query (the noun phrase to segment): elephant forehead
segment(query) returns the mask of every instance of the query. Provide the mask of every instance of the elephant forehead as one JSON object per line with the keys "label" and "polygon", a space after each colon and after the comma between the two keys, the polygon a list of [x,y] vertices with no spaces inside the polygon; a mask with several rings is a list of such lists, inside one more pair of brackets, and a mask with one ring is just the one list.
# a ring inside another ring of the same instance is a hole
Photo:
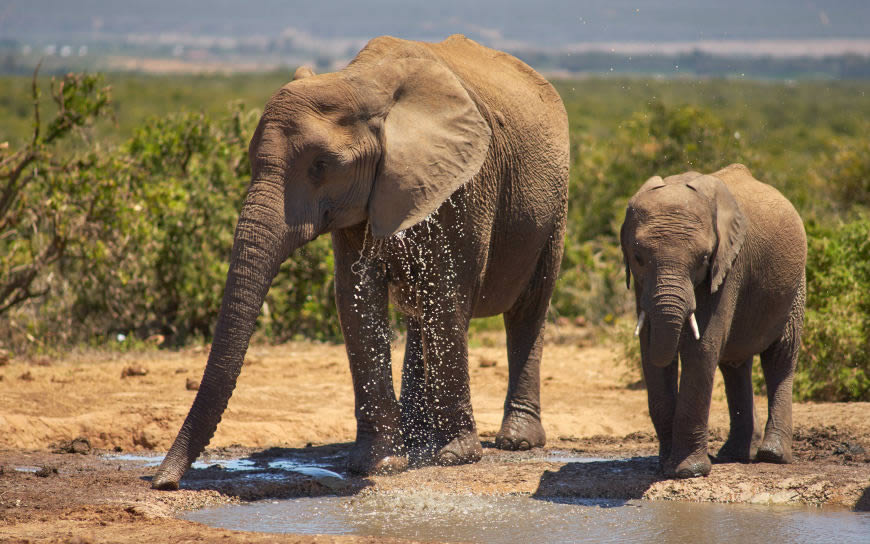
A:
{"label": "elephant forehead", "polygon": [[284,118],[277,119],[264,116],[261,122],[262,128],[259,132],[259,139],[255,144],[259,155],[273,155],[288,158],[295,156],[306,150],[327,150],[333,148],[340,147],[348,138],[346,131],[327,120],[308,115],[300,115],[296,114],[292,119]]}
{"label": "elephant forehead", "polygon": [[637,194],[631,201],[632,205],[638,208],[654,212],[659,208],[678,207],[689,209],[698,208],[696,209],[709,208],[709,199],[705,197],[696,190],[685,184],[668,184],[659,186],[647,191]]}

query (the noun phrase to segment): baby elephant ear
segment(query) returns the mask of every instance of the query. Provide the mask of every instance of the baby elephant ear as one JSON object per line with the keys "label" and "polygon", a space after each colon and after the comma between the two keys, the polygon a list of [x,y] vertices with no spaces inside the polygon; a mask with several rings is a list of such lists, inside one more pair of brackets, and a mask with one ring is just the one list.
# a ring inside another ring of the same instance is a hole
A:
{"label": "baby elephant ear", "polygon": [[702,175],[687,184],[711,200],[713,205],[714,217],[718,242],[711,264],[711,293],[715,293],[720,287],[743,245],[747,226],[747,220],[734,197],[724,182],[719,178],[708,175]]}
{"label": "baby elephant ear", "polygon": [[665,184],[661,176],[656,175],[656,176],[651,177],[647,180],[644,183],[638,190],[636,194],[639,194],[651,190],[658,188],[664,187]]}
{"label": "baby elephant ear", "polygon": [[373,74],[389,92],[393,102],[387,109],[382,135],[382,158],[369,201],[369,220],[374,238],[385,238],[416,224],[438,209],[454,192],[478,173],[487,155],[491,138],[491,129],[464,87],[452,72],[435,60],[419,58],[393,59],[381,74]]}

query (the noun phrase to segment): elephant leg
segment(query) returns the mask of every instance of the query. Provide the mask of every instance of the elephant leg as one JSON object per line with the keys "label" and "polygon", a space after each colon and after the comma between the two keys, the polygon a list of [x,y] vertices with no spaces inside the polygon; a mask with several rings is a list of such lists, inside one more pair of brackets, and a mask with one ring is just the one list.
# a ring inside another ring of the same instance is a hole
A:
{"label": "elephant leg", "polygon": [[803,287],[795,303],[781,338],[761,353],[761,362],[768,395],[768,417],[762,442],[757,453],[757,460],[775,463],[791,463],[793,459],[792,452],[793,429],[792,424],[792,399],[793,379],[800,345],[804,308],[804,292]]}
{"label": "elephant leg", "polygon": [[356,441],[348,461],[348,469],[352,472],[366,474],[393,473],[407,469],[407,459],[401,434],[400,406],[395,396],[391,370],[390,349],[391,331],[388,316],[388,295],[385,274],[381,267],[374,265],[357,265],[356,275],[351,270],[353,252],[346,250],[338,237],[334,235],[335,257],[336,301],[350,365],[355,397],[355,414],[357,422]]}
{"label": "elephant leg", "polygon": [[752,383],[752,358],[737,365],[723,363],[719,365],[724,381],[730,417],[730,429],[728,437],[725,443],[720,449],[716,457],[716,462],[749,462],[755,458],[762,437],[755,413],[753,388]]}
{"label": "elephant leg", "polygon": [[407,320],[406,346],[403,366],[400,399],[401,411],[402,434],[412,462],[416,462],[426,456],[424,450],[426,446],[432,442],[432,424],[430,409],[426,403],[426,371],[423,353],[423,346],[419,319],[410,316]]}
{"label": "elephant leg", "polygon": [[509,382],[505,401],[502,425],[496,437],[496,447],[505,450],[525,450],[546,445],[546,435],[541,422],[540,383],[540,372],[546,316],[559,267],[559,242],[561,238],[554,235],[542,254],[536,271],[524,294],[504,316],[509,369]]}
{"label": "elephant leg", "polygon": [[683,352],[677,400],[673,423],[673,440],[670,458],[664,468],[665,475],[670,477],[687,478],[709,475],[711,468],[711,463],[707,449],[709,412],[712,398],[713,379],[715,374],[716,365],[708,354],[688,356]]}
{"label": "elephant leg", "polygon": [[454,308],[452,297],[446,296],[424,306],[421,331],[426,373],[425,388],[425,405],[428,409],[432,423],[431,441],[426,448],[426,452],[431,452],[433,462],[442,465],[455,465],[476,462],[482,457],[482,450],[472,412],[468,368],[468,349],[467,342],[468,318]]}
{"label": "elephant leg", "polygon": [[674,414],[676,410],[678,388],[678,357],[675,357],[671,364],[665,367],[654,366],[642,352],[642,368],[648,396],[648,408],[659,442],[659,469],[663,470],[666,463],[670,457],[672,448]]}

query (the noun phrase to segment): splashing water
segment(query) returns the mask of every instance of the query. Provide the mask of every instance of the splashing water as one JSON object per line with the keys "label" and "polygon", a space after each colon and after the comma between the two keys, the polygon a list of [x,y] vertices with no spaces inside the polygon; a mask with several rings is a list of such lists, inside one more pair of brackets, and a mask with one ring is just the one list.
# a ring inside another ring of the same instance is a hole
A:
{"label": "splashing water", "polygon": [[[453,383],[432,362],[466,355],[457,353],[456,330],[451,324],[460,309],[466,306],[468,294],[457,288],[459,281],[458,271],[463,270],[467,263],[466,257],[458,251],[469,228],[464,192],[460,190],[445,201],[441,207],[418,223],[384,240],[373,240],[368,226],[362,248],[351,269],[356,278],[351,306],[362,324],[360,335],[371,340],[364,343],[371,364],[380,369],[377,373],[381,381],[391,375],[390,346],[394,334],[385,315],[374,315],[368,295],[374,279],[388,275],[395,306],[412,319],[418,320],[422,333],[424,346],[421,352],[410,351],[415,360],[425,361],[424,368],[419,370],[424,377],[424,398],[402,399],[405,409],[412,409],[425,418],[433,411],[437,414],[433,423],[436,428],[448,425],[444,413],[458,404],[452,400],[444,398],[444,391],[460,391],[468,383]],[[363,405],[361,409],[364,414],[377,418],[373,407]],[[381,384],[368,383],[361,386],[367,392]],[[461,376],[451,379],[461,382]]]}

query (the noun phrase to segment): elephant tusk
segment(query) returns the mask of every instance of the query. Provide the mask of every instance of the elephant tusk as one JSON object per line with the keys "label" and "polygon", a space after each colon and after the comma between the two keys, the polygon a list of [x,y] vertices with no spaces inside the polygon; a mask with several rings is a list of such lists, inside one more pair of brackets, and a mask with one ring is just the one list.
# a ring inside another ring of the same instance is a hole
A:
{"label": "elephant tusk", "polygon": [[693,333],[695,339],[698,340],[700,339],[700,335],[697,322],[695,316],[694,311],[689,318],[689,323]]}
{"label": "elephant tusk", "polygon": [[644,323],[646,315],[644,311],[641,311],[638,317],[638,320],[636,328],[634,332],[634,336],[639,336],[639,335]]}

